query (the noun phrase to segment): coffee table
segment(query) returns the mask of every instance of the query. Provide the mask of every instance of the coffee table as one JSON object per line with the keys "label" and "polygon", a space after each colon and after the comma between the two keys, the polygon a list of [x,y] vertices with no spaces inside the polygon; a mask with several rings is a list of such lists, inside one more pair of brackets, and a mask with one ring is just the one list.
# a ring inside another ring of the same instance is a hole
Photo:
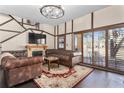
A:
{"label": "coffee table", "polygon": [[53,63],[57,62],[58,64],[58,68],[59,66],[59,58],[58,57],[50,56],[48,57],[44,57],[44,59],[48,64],[48,71],[50,71],[51,62],[52,63],[55,62]]}

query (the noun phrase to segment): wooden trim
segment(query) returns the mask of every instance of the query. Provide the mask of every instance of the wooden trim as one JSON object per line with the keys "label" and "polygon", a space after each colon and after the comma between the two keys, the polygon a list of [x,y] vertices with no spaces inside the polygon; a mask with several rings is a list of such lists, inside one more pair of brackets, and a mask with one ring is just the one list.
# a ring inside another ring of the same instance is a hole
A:
{"label": "wooden trim", "polygon": [[[26,23],[23,23],[25,25],[32,26],[36,26],[31,24]],[[18,23],[22,24],[21,22]]]}
{"label": "wooden trim", "polygon": [[54,35],[50,33],[43,30],[36,29],[30,28],[28,29],[39,31],[43,32],[52,36],[54,36]]}
{"label": "wooden trim", "polygon": [[66,51],[66,31],[67,33],[66,28],[66,21],[65,24],[65,30],[64,41],[64,48]]}
{"label": "wooden trim", "polygon": [[94,24],[94,15],[95,14],[91,13],[91,25],[92,37],[92,64],[94,65],[95,64],[94,61],[94,28],[93,30]]}
{"label": "wooden trim", "polygon": [[8,23],[12,21],[13,19],[12,18],[0,24],[0,26],[1,26]]}
{"label": "wooden trim", "polygon": [[[107,26],[98,27],[98,28],[92,28],[93,29],[81,30],[81,31],[76,31],[76,32],[73,32],[75,35],[76,33],[87,33],[88,32],[99,30],[101,31],[101,30],[114,29],[114,28],[124,27],[124,23],[118,23],[119,24],[107,25]],[[66,33],[66,34],[72,34],[72,32]],[[65,34],[59,34],[59,35],[65,35]],[[92,27],[94,26],[92,25]],[[92,20],[93,21],[93,20]],[[93,22],[92,22],[93,23]]]}
{"label": "wooden trim", "polygon": [[22,33],[18,31],[17,31],[4,29],[0,29],[0,31],[7,32],[19,33]]}
{"label": "wooden trim", "polygon": [[74,21],[72,19],[72,34],[74,31]]}
{"label": "wooden trim", "polygon": [[30,29],[33,34],[35,32],[31,29]]}
{"label": "wooden trim", "polygon": [[91,16],[91,29],[95,28],[94,27],[94,13],[92,11]]}
{"label": "wooden trim", "polygon": [[124,27],[124,23],[118,23],[116,24],[108,25],[95,28],[93,29],[96,30],[104,30],[117,28]]}
{"label": "wooden trim", "polygon": [[71,21],[72,25],[71,23],[72,27],[72,30],[71,35],[72,33],[71,37],[72,35],[71,40],[72,38],[71,42],[72,46],[71,44],[72,50],[74,50],[73,47],[74,49],[73,45],[74,47],[74,35],[73,31],[74,33],[73,28],[73,20]]}
{"label": "wooden trim", "polygon": [[83,57],[84,59],[84,55],[83,51],[84,53],[83,48],[83,41],[84,43],[83,38],[83,32],[81,35],[81,41],[82,53],[82,64],[84,60]]}
{"label": "wooden trim", "polygon": [[105,36],[105,59],[106,67],[108,67],[108,30],[106,30],[105,33],[106,33]]}
{"label": "wooden trim", "polygon": [[21,23],[16,20],[13,16],[9,15],[12,19],[16,21],[20,26],[26,30],[27,28],[24,27]]}
{"label": "wooden trim", "polygon": [[22,32],[18,34],[12,36],[0,42],[1,43],[3,43],[19,35],[29,30],[30,29],[27,29]]}
{"label": "wooden trim", "polygon": [[[74,32],[73,33],[71,32],[66,33],[67,36],[67,34],[71,34],[84,33],[91,32],[92,30],[93,29],[88,29],[86,30]],[[59,34],[58,36],[62,35],[66,35],[64,34]]]}
{"label": "wooden trim", "polygon": [[38,23],[38,30],[40,30],[40,23]]}
{"label": "wooden trim", "polygon": [[107,71],[120,74],[123,75],[124,75],[124,71],[116,70],[117,69],[108,68],[100,66],[92,65],[84,63],[82,64],[83,63],[79,63],[80,65],[89,67],[101,70]]}
{"label": "wooden trim", "polygon": [[22,23],[21,23],[23,27],[24,25],[23,26],[24,21],[22,17]]}
{"label": "wooden trim", "polygon": [[56,49],[56,26],[54,26],[54,49]]}
{"label": "wooden trim", "polygon": [[59,35],[58,37],[59,33],[59,25],[57,25],[57,49],[59,49]]}
{"label": "wooden trim", "polygon": [[25,47],[29,49],[32,48],[40,48],[47,49],[48,46],[46,45],[28,45]]}
{"label": "wooden trim", "polygon": [[[93,26],[95,25],[90,25],[94,28],[85,30],[84,30],[73,32],[74,33],[81,33],[79,32],[84,33],[91,32],[92,30],[96,31],[97,30],[101,30],[99,31],[103,30],[112,29],[122,27],[124,27],[124,23],[117,23],[119,24],[114,24],[100,27],[95,28]],[[68,33],[66,34],[72,34],[72,32]],[[90,22],[93,23],[95,22]],[[63,35],[65,34],[60,34]],[[92,19],[92,21],[93,21],[93,20]]]}
{"label": "wooden trim", "polygon": [[40,30],[40,26],[39,23],[35,23],[35,28],[39,30]]}
{"label": "wooden trim", "polygon": [[[71,33],[73,32],[66,33],[67,36],[69,34],[73,34],[84,33],[90,32],[94,29],[89,29],[87,30],[79,31],[75,32]],[[66,34],[61,34],[60,34],[57,36],[60,36],[65,35]]]}

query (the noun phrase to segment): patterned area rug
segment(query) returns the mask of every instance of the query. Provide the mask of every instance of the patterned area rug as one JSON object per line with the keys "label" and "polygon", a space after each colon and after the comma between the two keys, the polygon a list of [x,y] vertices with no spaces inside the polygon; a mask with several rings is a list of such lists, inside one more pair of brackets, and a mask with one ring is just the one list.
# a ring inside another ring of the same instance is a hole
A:
{"label": "patterned area rug", "polygon": [[90,74],[93,70],[92,68],[84,67],[85,66],[76,65],[72,68],[69,69],[69,68],[62,65],[61,64],[59,68],[56,66],[51,67],[50,71],[48,71],[47,65],[44,65],[43,68],[43,72],[41,76],[41,78],[34,79],[35,84],[36,83],[38,87],[45,88],[71,88],[73,87],[80,81]]}

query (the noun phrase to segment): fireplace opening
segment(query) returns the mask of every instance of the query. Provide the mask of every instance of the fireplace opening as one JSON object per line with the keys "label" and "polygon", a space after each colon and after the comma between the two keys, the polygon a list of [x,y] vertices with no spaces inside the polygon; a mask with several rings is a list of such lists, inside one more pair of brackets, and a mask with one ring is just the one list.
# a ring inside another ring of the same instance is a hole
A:
{"label": "fireplace opening", "polygon": [[43,55],[43,51],[32,51],[32,55],[33,57],[38,56],[42,56]]}

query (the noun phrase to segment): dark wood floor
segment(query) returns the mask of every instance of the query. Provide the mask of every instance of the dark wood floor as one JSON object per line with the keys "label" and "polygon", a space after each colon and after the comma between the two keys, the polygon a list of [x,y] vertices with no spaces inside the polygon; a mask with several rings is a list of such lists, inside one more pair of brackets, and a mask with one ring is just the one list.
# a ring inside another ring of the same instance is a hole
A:
{"label": "dark wood floor", "polygon": [[[109,72],[98,70],[94,70],[91,74],[78,84],[74,87],[77,88],[124,88],[124,75],[117,74]],[[34,80],[31,80],[29,81],[19,85],[15,86],[17,88],[37,88],[36,84],[32,81]],[[2,70],[0,66],[0,86],[1,88],[5,88],[6,86],[4,82],[3,70]]]}

